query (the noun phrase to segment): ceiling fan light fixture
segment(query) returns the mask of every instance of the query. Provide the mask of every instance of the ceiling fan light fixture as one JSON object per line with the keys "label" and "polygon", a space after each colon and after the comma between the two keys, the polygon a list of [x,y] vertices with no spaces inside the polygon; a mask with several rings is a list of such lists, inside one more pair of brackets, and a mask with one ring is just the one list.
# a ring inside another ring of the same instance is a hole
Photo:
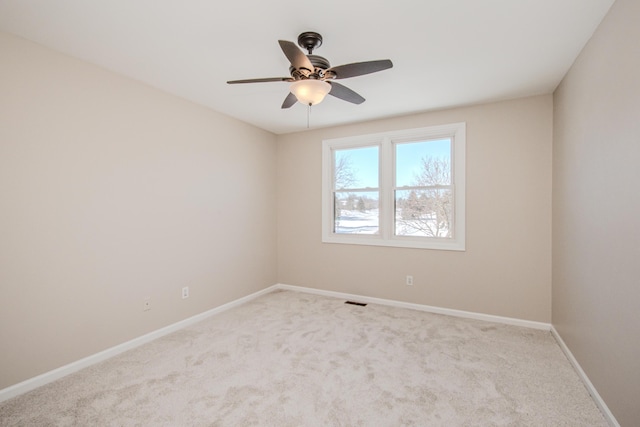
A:
{"label": "ceiling fan light fixture", "polygon": [[314,79],[305,79],[293,82],[290,86],[290,90],[295,96],[300,103],[311,106],[320,103],[331,90],[332,86],[326,81]]}

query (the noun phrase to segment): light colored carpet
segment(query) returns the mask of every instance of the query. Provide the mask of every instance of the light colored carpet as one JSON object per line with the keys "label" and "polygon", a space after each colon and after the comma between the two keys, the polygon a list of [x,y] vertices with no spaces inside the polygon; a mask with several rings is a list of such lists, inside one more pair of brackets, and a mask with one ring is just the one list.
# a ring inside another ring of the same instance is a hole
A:
{"label": "light colored carpet", "polygon": [[608,425],[550,333],[542,331],[371,304],[364,307],[343,304],[345,300],[288,291],[273,292],[187,328],[0,404],[0,425],[5,426],[371,426],[604,426]]}

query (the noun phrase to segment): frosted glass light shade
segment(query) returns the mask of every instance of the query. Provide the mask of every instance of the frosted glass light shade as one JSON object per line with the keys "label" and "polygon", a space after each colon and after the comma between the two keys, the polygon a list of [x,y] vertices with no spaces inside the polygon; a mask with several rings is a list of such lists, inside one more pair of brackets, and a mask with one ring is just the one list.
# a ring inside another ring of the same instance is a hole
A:
{"label": "frosted glass light shade", "polygon": [[290,91],[295,95],[298,101],[306,105],[314,105],[320,103],[331,90],[331,85],[325,81],[313,79],[306,79],[293,82],[290,87]]}

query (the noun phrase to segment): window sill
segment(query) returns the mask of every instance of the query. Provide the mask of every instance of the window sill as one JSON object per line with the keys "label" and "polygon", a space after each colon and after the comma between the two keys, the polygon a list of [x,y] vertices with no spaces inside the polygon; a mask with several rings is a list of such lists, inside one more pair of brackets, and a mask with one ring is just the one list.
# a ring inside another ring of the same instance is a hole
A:
{"label": "window sill", "polygon": [[322,242],[332,244],[343,244],[392,247],[420,249],[437,250],[462,251],[466,250],[464,242],[457,241],[453,239],[421,239],[417,242],[414,237],[405,238],[397,237],[389,239],[384,239],[377,235],[359,235],[355,237],[347,235],[343,236],[337,235],[323,236]]}

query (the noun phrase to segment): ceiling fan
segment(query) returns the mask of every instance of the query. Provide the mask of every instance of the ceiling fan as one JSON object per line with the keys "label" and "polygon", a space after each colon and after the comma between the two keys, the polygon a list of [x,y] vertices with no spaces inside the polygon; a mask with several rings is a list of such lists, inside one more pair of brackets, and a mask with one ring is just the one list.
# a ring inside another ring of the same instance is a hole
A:
{"label": "ceiling fan", "polygon": [[290,108],[298,101],[309,106],[317,104],[322,101],[327,94],[354,104],[360,104],[366,100],[360,94],[333,80],[344,79],[369,74],[391,68],[393,65],[390,59],[353,63],[332,67],[327,59],[321,56],[313,55],[313,50],[321,46],[323,40],[321,35],[315,32],[304,32],[298,36],[298,46],[308,51],[307,55],[292,42],[283,40],[278,41],[281,48],[291,65],[289,69],[290,77],[261,78],[227,81],[228,84],[274,82],[291,82],[290,91],[280,108]]}

